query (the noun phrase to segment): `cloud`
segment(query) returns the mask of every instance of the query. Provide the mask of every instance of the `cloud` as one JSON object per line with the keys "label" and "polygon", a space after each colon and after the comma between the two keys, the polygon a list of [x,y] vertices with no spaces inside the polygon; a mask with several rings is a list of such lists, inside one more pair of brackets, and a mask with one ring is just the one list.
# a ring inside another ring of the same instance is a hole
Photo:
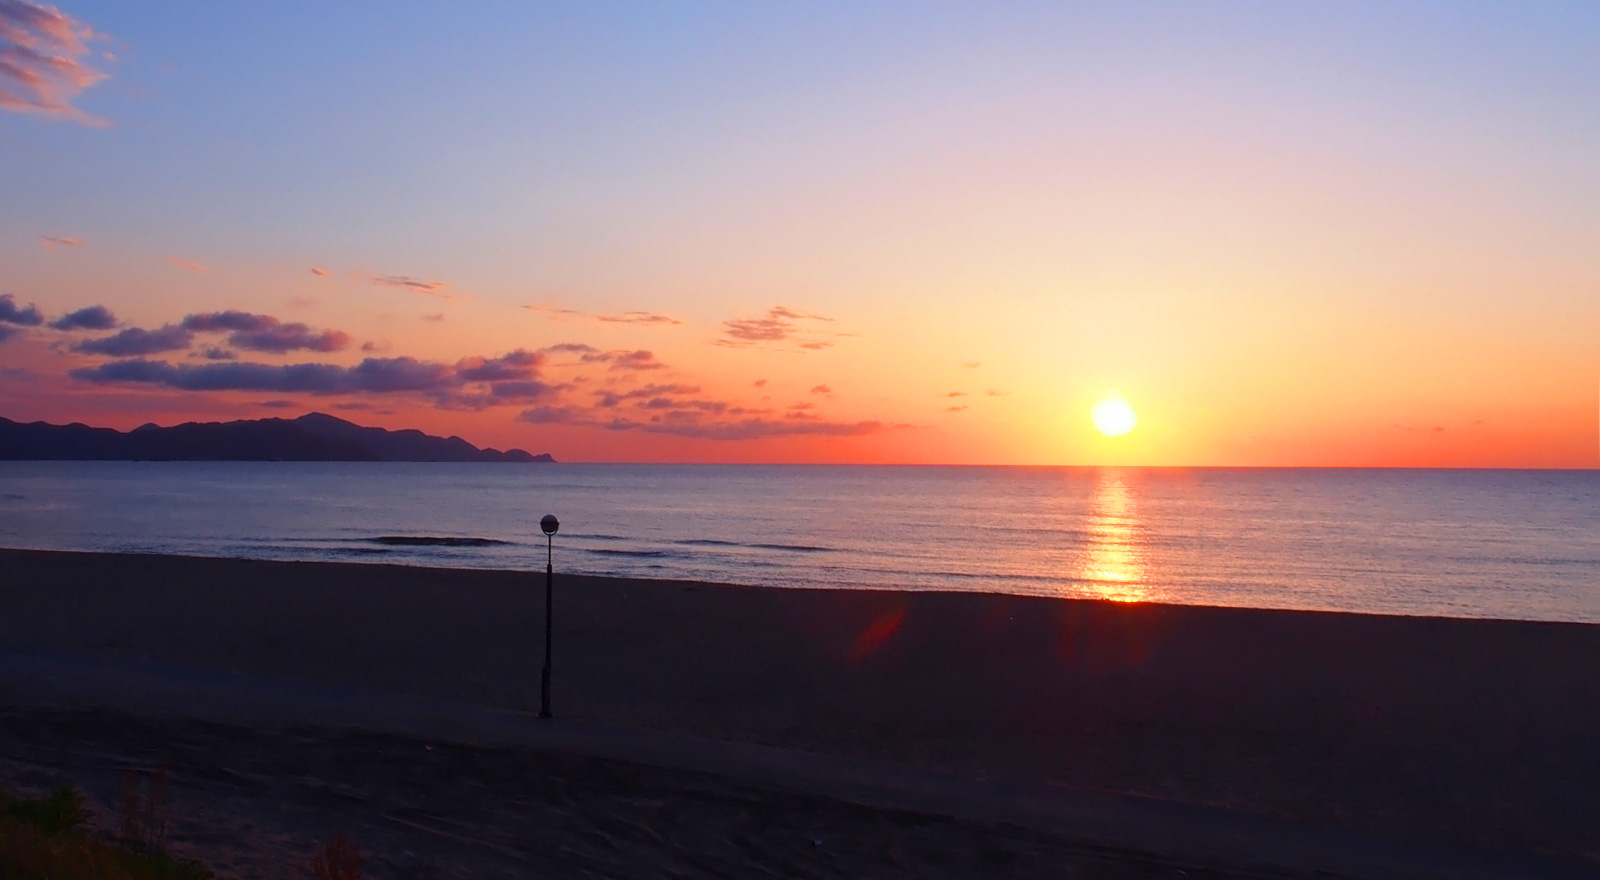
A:
{"label": "cloud", "polygon": [[607,358],[610,362],[610,370],[651,370],[663,368],[667,365],[656,360],[653,352],[646,350],[636,350],[634,351],[621,351],[607,353]]}
{"label": "cloud", "polygon": [[[209,271],[208,267],[200,263],[180,258],[176,256],[168,256],[168,262],[175,267],[197,274],[207,274]],[[0,0],[0,2],[5,2],[5,0]]]}
{"label": "cloud", "polygon": [[309,269],[309,273],[317,277],[328,277],[332,274],[329,271],[312,265]]}
{"label": "cloud", "polygon": [[117,322],[113,313],[103,305],[93,305],[66,314],[49,324],[52,328],[65,331],[80,330],[106,330],[115,327]]}
{"label": "cloud", "polygon": [[525,401],[545,397],[558,392],[561,388],[536,380],[497,382],[490,384],[490,395],[498,401]]}
{"label": "cloud", "polygon": [[[314,363],[275,365],[233,361],[235,354],[225,349],[211,347],[192,356],[226,362],[196,365],[147,360],[137,357],[70,371],[71,377],[83,382],[149,384],[190,391],[248,391],[326,395],[415,393],[431,396],[440,408],[471,409],[548,399],[572,386],[541,382],[536,375],[546,356],[520,349],[499,356],[466,358],[453,365],[405,357],[368,358],[351,367]],[[195,316],[197,324],[209,328],[248,326],[251,320],[268,317],[237,312]]]}
{"label": "cloud", "polygon": [[682,321],[667,315],[638,311],[630,311],[619,314],[595,316],[597,320],[603,323],[615,323],[657,325],[682,325]]}
{"label": "cloud", "polygon": [[73,106],[73,101],[85,90],[105,79],[107,75],[88,66],[83,59],[91,53],[87,43],[98,36],[91,28],[51,7],[24,0],[0,0],[0,109],[65,118],[92,125],[104,125],[104,120],[93,117]]}
{"label": "cloud", "polygon": [[522,305],[523,308],[540,312],[553,316],[570,316],[584,318],[607,324],[628,324],[666,326],[683,325],[683,320],[664,314],[642,311],[629,311],[613,314],[593,314],[574,309],[534,305]]}
{"label": "cloud", "polygon": [[965,362],[960,365],[964,368],[969,369],[976,369],[982,366],[980,362]]}
{"label": "cloud", "polygon": [[597,398],[596,406],[603,408],[613,408],[626,401],[646,399],[659,399],[667,396],[696,394],[701,391],[700,386],[675,384],[649,384],[623,392],[609,391],[600,391],[594,392]]}
{"label": "cloud", "polygon": [[180,325],[168,324],[154,331],[135,327],[125,329],[112,336],[83,340],[73,344],[72,349],[79,352],[117,357],[138,357],[155,353],[185,349],[194,341],[191,331]]}
{"label": "cloud", "polygon": [[947,408],[947,412],[960,412],[965,410],[970,407],[967,405],[961,405],[957,406],[952,406]]}
{"label": "cloud", "polygon": [[805,350],[820,350],[834,345],[831,341],[809,337],[796,322],[809,321],[832,323],[834,319],[825,316],[801,312],[780,305],[769,309],[764,317],[734,319],[723,322],[723,336],[714,343],[725,347],[746,348],[765,344],[796,340],[798,348]]}
{"label": "cloud", "polygon": [[519,415],[519,420],[534,424],[569,424],[615,431],[635,431],[693,438],[732,441],[799,435],[852,436],[875,433],[887,427],[878,421],[836,422],[789,417],[781,418],[754,417],[730,419],[706,418],[704,411],[694,408],[676,410],[644,420],[625,418],[595,420],[582,410],[569,406],[544,406],[526,410]]}
{"label": "cloud", "polygon": [[571,406],[542,406],[523,411],[517,418],[521,421],[533,424],[573,424],[582,423],[586,421],[583,411]]}
{"label": "cloud", "polygon": [[58,247],[79,247],[83,246],[83,242],[79,239],[72,237],[65,237],[46,235],[41,234],[40,237],[42,246],[47,250],[53,251]]}
{"label": "cloud", "polygon": [[485,381],[489,382],[527,379],[533,376],[536,370],[544,364],[547,356],[542,353],[519,349],[495,358],[478,357],[463,359],[456,366],[457,375],[466,381]]}
{"label": "cloud", "polygon": [[811,388],[809,393],[827,395],[831,396],[834,392],[828,385],[820,384]]}
{"label": "cloud", "polygon": [[1003,397],[1010,396],[1013,392],[993,389],[986,390],[986,395],[992,397]]}
{"label": "cloud", "polygon": [[411,290],[422,294],[436,294],[450,285],[441,281],[425,281],[407,276],[392,275],[371,278],[373,282],[377,284]]}
{"label": "cloud", "polygon": [[579,354],[579,362],[588,364],[607,363],[612,370],[624,370],[639,371],[665,368],[667,365],[657,360],[653,352],[648,350],[617,350],[603,351],[593,346],[582,343],[560,343],[540,349],[541,353],[560,354]]}
{"label": "cloud", "polygon": [[764,387],[768,383],[768,379],[758,379],[753,382],[753,386],[759,388]]}
{"label": "cloud", "polygon": [[227,341],[233,347],[247,350],[281,354],[297,350],[305,350],[325,353],[339,351],[348,347],[351,341],[349,335],[339,330],[314,331],[305,324],[297,322],[285,323],[276,317],[233,310],[220,312],[192,314],[183,318],[182,327],[193,332],[232,332]]}
{"label": "cloud", "polygon": [[293,408],[298,406],[297,402],[290,400],[276,399],[266,400],[256,402],[256,406],[268,408],[281,409]]}
{"label": "cloud", "polygon": [[[37,326],[43,323],[43,317],[36,305],[30,304],[25,308],[18,308],[12,294],[0,295],[0,323],[24,326]],[[6,0],[0,0],[1,4]]]}
{"label": "cloud", "polygon": [[956,398],[968,396],[967,392],[957,391],[953,391],[940,395],[947,398]]}
{"label": "cloud", "polygon": [[219,312],[190,314],[183,319],[182,326],[190,330],[200,332],[258,331],[267,329],[279,323],[275,317],[233,310]]}
{"label": "cloud", "polygon": [[314,394],[428,392],[450,391],[460,384],[450,366],[402,357],[389,359],[366,359],[354,367],[312,363],[285,365],[273,365],[243,362],[190,365],[140,359],[114,361],[94,367],[74,369],[68,375],[84,382],[148,384],[190,391],[247,391]]}
{"label": "cloud", "polygon": [[434,313],[419,316],[421,320],[432,322],[442,322],[446,320],[446,315],[443,313]]}
{"label": "cloud", "polygon": [[22,332],[20,330],[12,326],[0,324],[0,343],[4,343]]}
{"label": "cloud", "polygon": [[559,343],[541,349],[542,352],[551,353],[573,353],[582,355],[599,354],[600,350],[591,345],[580,343]]}

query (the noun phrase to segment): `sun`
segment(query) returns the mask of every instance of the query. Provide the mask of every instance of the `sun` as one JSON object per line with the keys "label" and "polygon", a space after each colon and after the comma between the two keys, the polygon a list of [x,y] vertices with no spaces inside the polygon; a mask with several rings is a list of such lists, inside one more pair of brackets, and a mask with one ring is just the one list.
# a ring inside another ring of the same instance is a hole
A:
{"label": "sun", "polygon": [[1091,407],[1091,417],[1096,428],[1104,435],[1110,437],[1122,436],[1133,430],[1137,424],[1137,416],[1129,403],[1113,391],[1108,396]]}

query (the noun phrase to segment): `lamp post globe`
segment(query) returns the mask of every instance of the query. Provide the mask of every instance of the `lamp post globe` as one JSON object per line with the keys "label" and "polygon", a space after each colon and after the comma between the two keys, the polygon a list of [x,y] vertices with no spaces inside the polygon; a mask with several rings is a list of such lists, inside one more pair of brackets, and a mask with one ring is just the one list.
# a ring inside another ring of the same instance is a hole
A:
{"label": "lamp post globe", "polygon": [[559,520],[552,514],[546,514],[540,521],[540,528],[547,538],[547,569],[545,615],[545,651],[541,679],[541,705],[539,717],[547,719],[552,717],[551,704],[552,625],[553,611],[553,537],[559,527]]}

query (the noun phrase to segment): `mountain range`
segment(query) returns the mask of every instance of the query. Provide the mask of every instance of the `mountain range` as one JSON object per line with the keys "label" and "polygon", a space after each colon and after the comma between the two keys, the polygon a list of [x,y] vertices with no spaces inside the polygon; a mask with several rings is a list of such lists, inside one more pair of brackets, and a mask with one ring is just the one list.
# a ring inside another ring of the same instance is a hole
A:
{"label": "mountain range", "polygon": [[81,424],[55,425],[43,422],[21,423],[0,417],[0,460],[309,461],[506,462],[554,462],[549,453],[536,455],[520,450],[481,449],[456,436],[441,438],[413,429],[395,431],[360,425],[322,413],[312,413],[293,419],[273,418],[216,423],[186,423],[169,427],[147,424],[127,432]]}

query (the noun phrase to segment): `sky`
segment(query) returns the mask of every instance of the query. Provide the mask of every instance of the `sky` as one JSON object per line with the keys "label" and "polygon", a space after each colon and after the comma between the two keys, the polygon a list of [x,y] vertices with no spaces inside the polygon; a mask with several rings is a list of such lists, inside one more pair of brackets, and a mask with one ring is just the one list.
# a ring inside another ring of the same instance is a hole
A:
{"label": "sky", "polygon": [[[1071,465],[1600,467],[1600,52],[1600,6],[1590,2],[1108,3],[235,3],[0,0],[0,417],[117,427],[330,413],[364,424],[411,428],[578,461],[821,462]],[[1090,408],[1112,397],[1128,401],[1138,426],[1119,437],[1097,432]]]}

